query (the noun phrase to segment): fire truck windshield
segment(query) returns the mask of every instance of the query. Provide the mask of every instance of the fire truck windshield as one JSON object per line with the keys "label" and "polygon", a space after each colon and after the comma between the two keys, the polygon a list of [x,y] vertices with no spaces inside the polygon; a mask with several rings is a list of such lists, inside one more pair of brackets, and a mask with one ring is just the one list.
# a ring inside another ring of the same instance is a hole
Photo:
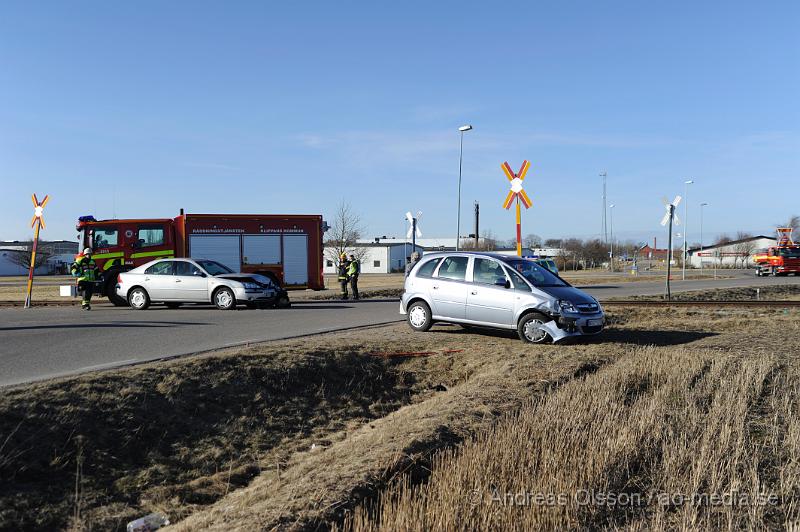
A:
{"label": "fire truck windshield", "polygon": [[795,247],[793,248],[778,248],[778,252],[779,256],[786,258],[791,258],[795,259],[800,258],[800,247]]}
{"label": "fire truck windshield", "polygon": [[230,273],[235,273],[231,269],[215,261],[207,260],[198,260],[197,262],[209,275],[213,276]]}

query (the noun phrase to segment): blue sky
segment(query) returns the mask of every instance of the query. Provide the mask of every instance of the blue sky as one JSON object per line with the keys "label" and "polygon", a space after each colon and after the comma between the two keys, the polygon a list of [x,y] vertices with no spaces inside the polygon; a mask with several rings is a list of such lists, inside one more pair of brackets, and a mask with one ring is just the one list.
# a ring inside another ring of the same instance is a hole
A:
{"label": "blue sky", "polygon": [[614,203],[614,231],[622,238],[662,238],[660,197],[683,193],[683,180],[695,179],[689,194],[690,241],[699,241],[698,203],[706,200],[705,233],[772,232],[775,224],[800,211],[796,193],[800,170],[800,5],[796,2],[505,2],[17,2],[0,4],[0,239],[29,239],[30,193],[50,194],[45,238],[73,238],[76,217],[91,213],[98,217],[164,217],[186,212],[320,213],[329,218],[343,198],[363,217],[367,236],[403,234],[406,210],[422,210],[424,236],[454,236],[459,124],[470,123],[476,128],[464,136],[463,233],[469,233],[473,200],[481,201],[482,227],[504,238],[513,237],[513,213],[500,208],[508,187],[499,165],[506,159],[516,169],[526,157],[532,164],[525,186],[535,205],[523,215],[523,230],[547,237],[596,236],[600,230],[600,171],[608,172],[609,203]]}

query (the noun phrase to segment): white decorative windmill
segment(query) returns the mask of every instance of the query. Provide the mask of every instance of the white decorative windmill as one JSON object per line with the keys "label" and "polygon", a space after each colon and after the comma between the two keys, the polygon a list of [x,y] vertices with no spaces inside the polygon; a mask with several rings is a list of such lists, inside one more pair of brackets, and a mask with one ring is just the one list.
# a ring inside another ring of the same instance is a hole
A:
{"label": "white decorative windmill", "polygon": [[422,233],[419,227],[419,222],[422,216],[422,212],[420,211],[416,212],[418,213],[414,217],[410,211],[406,213],[406,219],[409,224],[409,228],[407,232],[406,237],[412,239],[412,250],[416,252],[416,238],[421,237]]}
{"label": "white decorative windmill", "polygon": [[672,252],[672,233],[673,225],[680,225],[680,220],[677,215],[676,209],[682,199],[680,195],[677,195],[672,203],[668,202],[667,197],[662,197],[662,202],[664,205],[666,211],[660,223],[663,227],[669,224],[668,236],[667,261],[666,292],[666,297],[667,301],[671,298],[670,283]]}

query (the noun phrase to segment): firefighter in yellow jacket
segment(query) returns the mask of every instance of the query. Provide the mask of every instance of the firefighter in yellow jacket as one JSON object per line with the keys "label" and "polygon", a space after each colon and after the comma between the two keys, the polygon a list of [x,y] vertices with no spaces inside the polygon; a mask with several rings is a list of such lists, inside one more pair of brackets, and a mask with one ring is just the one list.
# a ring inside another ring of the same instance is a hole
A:
{"label": "firefighter in yellow jacket", "polygon": [[94,291],[95,283],[98,279],[98,267],[92,257],[92,248],[86,248],[82,255],[78,256],[75,261],[71,266],[70,270],[73,276],[77,278],[76,283],[83,294],[82,302],[81,306],[82,310],[91,310],[90,302]]}
{"label": "firefighter in yellow jacket", "polygon": [[344,253],[342,253],[339,258],[338,273],[338,279],[340,286],[340,295],[342,299],[348,299],[348,283],[349,279],[348,274],[349,263],[347,260],[347,255]]}
{"label": "firefighter in yellow jacket", "polygon": [[349,260],[347,270],[347,274],[351,289],[354,300],[359,300],[360,298],[357,284],[361,269],[360,267],[360,263],[355,256],[351,254]]}

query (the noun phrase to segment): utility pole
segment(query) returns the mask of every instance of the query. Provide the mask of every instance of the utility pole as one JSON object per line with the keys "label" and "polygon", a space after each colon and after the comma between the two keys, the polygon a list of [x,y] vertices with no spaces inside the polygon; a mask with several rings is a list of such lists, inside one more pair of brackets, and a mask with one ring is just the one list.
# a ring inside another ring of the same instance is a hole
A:
{"label": "utility pole", "polygon": [[479,207],[479,203],[476,201],[474,204],[474,244],[476,251],[479,246],[479,218],[480,214]]}
{"label": "utility pole", "polygon": [[700,249],[698,254],[700,261],[700,267],[701,275],[702,277],[703,265],[703,213],[704,207],[709,205],[708,203],[704,202],[700,204]]}
{"label": "utility pole", "polygon": [[[668,248],[671,254],[672,246],[672,235],[673,221],[675,208],[675,204],[669,204],[669,231],[668,244]],[[669,301],[671,298],[670,280],[671,270],[671,256],[667,261],[666,289],[666,299]]]}
{"label": "utility pole", "polygon": [[682,280],[685,280],[686,264],[687,259],[688,255],[688,204],[689,204],[688,197],[688,185],[693,184],[693,180],[685,180],[685,193],[684,197],[685,203],[684,221],[683,242],[683,249]]}
{"label": "utility pole", "polygon": [[609,205],[610,223],[610,271],[614,272],[614,247],[613,224],[613,209],[616,204]]}
{"label": "utility pole", "polygon": [[601,237],[604,243],[608,242],[607,224],[606,211],[607,207],[606,184],[607,174],[605,171],[599,174],[603,179],[602,198],[602,216],[601,233]]}

